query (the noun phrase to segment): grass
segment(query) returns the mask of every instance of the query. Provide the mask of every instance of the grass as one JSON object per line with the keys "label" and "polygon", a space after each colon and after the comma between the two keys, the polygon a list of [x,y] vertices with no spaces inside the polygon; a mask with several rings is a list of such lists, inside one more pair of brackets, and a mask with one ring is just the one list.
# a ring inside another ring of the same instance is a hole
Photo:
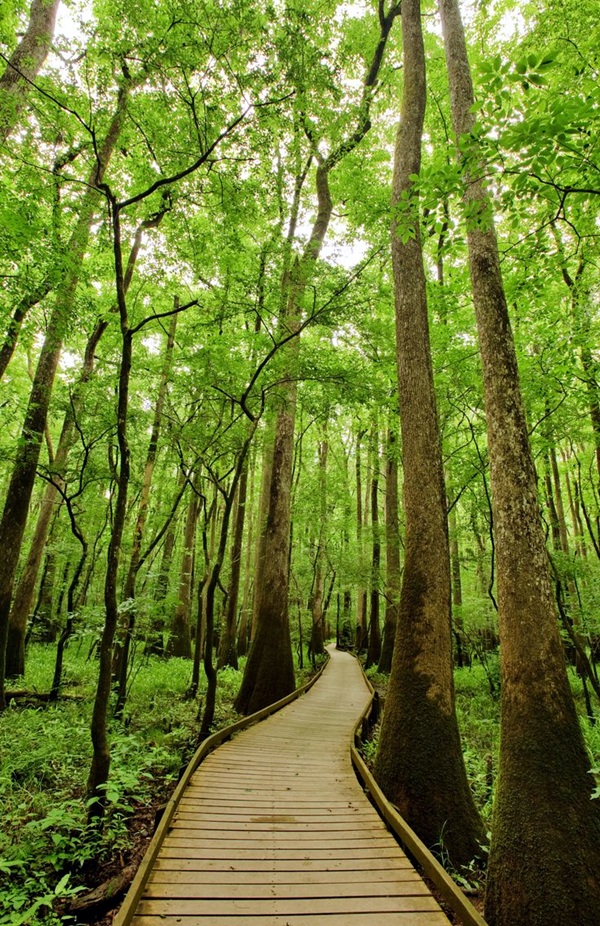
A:
{"label": "grass", "polygon": [[[86,658],[91,640],[81,640],[66,651],[63,699],[53,705],[8,708],[0,720],[0,803],[3,809],[0,836],[0,926],[58,922],[51,906],[56,897],[74,893],[93,868],[119,853],[126,854],[130,843],[129,824],[134,814],[165,798],[194,749],[198,727],[198,703],[184,697],[190,681],[191,664],[184,660],[137,659],[131,679],[130,695],[122,722],[112,721],[110,727],[112,762],[107,791],[107,814],[101,833],[86,826],[85,786],[92,756],[89,726],[97,672],[97,660]],[[52,676],[55,648],[34,644],[28,654],[26,685],[29,690],[48,691]],[[227,669],[220,673],[215,722],[218,727],[233,720],[231,702],[241,680],[241,672]]]}

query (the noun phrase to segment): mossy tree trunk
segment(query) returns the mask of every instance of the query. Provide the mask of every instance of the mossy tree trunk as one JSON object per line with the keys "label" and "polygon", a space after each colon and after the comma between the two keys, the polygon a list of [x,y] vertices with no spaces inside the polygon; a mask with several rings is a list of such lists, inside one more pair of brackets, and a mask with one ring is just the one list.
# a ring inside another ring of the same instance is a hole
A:
{"label": "mossy tree trunk", "polygon": [[401,116],[396,142],[393,189],[392,255],[395,293],[398,372],[403,459],[406,532],[404,570],[396,639],[389,688],[374,773],[385,792],[429,848],[442,848],[456,868],[465,867],[479,852],[483,831],[467,781],[455,712],[451,642],[450,571],[445,492],[429,338],[425,276],[420,238],[418,197],[412,177],[420,172],[422,135],[426,97],[425,61],[419,0],[402,0],[404,79]]}
{"label": "mossy tree trunk", "polygon": [[27,97],[50,49],[60,0],[32,0],[28,27],[19,44],[11,56],[4,72],[0,78],[0,144],[4,144],[18,123],[19,116],[26,103]]}
{"label": "mossy tree trunk", "polygon": [[472,139],[474,98],[463,28],[456,0],[440,0],[455,134],[458,139],[469,138],[469,155],[465,167],[465,198],[469,215],[482,217],[467,228],[471,277],[483,370],[496,544],[502,690],[500,758],[486,899],[486,917],[491,926],[549,926],[560,923],[596,926],[600,923],[600,805],[590,799],[593,781],[566,672],[537,496],[536,475],[529,444],[513,339],[500,270],[499,255],[488,195],[483,184]]}

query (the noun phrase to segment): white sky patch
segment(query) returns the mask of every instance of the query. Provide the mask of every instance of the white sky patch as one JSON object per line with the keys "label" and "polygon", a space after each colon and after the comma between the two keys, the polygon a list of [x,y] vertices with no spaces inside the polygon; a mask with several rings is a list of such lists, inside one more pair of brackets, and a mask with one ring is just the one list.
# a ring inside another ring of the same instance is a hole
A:
{"label": "white sky patch", "polygon": [[81,356],[73,352],[65,350],[62,353],[60,361],[60,369],[63,371],[71,370],[82,365],[82,360]]}
{"label": "white sky patch", "polygon": [[81,34],[81,25],[88,26],[94,21],[93,6],[88,0],[72,0],[68,6],[64,3],[60,4],[57,16],[55,32],[57,36],[63,36],[66,38],[78,38]]}
{"label": "white sky patch", "polygon": [[527,31],[527,24],[521,12],[517,10],[505,12],[499,22],[497,29],[497,35],[499,40],[504,41],[508,41],[514,38],[520,38],[524,36]]}
{"label": "white sky patch", "polygon": [[336,11],[335,17],[338,22],[343,20],[343,18],[348,18],[359,19],[364,18],[367,12],[367,8],[365,4],[360,2],[347,2],[341,4]]}
{"label": "white sky patch", "polygon": [[142,338],[142,343],[149,354],[156,355],[160,354],[161,348],[161,336],[158,334],[152,334]]}
{"label": "white sky patch", "polygon": [[354,269],[366,256],[370,247],[367,242],[359,238],[355,238],[351,243],[347,242],[342,243],[334,241],[325,241],[321,255],[322,259],[333,265],[342,267],[348,270]]}

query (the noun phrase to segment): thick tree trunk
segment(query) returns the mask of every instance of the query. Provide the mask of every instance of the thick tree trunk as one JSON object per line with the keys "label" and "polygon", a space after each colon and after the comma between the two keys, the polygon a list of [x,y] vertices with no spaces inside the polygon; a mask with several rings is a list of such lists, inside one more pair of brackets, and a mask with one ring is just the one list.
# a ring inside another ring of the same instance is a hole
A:
{"label": "thick tree trunk", "polygon": [[479,174],[473,149],[473,91],[462,24],[457,0],[440,0],[455,134],[459,140],[469,139],[469,163],[464,194],[469,216],[480,215],[479,225],[472,220],[467,232],[472,285],[483,369],[496,541],[502,689],[500,756],[486,899],[486,917],[491,926],[550,926],[559,923],[597,926],[600,922],[600,805],[591,799],[593,781],[566,672],[538,504],[536,478],[521,395],[514,344],[501,277],[498,249],[489,200]]}
{"label": "thick tree trunk", "polygon": [[479,854],[484,833],[467,782],[455,712],[451,636],[451,588],[445,490],[430,350],[425,279],[419,229],[420,215],[412,177],[420,173],[422,133],[426,99],[425,62],[419,0],[402,0],[404,82],[401,117],[396,143],[393,192],[392,252],[395,292],[398,374],[402,437],[406,533],[404,569],[397,633],[389,687],[375,767],[376,776],[387,795],[429,847],[443,846],[453,866],[461,869]]}
{"label": "thick tree trunk", "polygon": [[385,520],[386,542],[386,605],[382,646],[378,667],[378,671],[387,673],[391,671],[392,660],[396,631],[401,590],[400,540],[398,511],[399,503],[397,446],[397,436],[394,428],[389,428],[386,469]]}
{"label": "thick tree trunk", "polygon": [[44,63],[51,45],[60,0],[32,0],[28,27],[19,45],[14,51],[0,80],[0,144],[4,144],[18,123],[19,116],[26,103],[26,99],[41,68]]}
{"label": "thick tree trunk", "polygon": [[290,693],[295,684],[288,614],[290,504],[296,393],[296,387],[293,383],[287,391],[287,405],[278,413],[271,471],[270,501],[263,544],[264,554],[260,569],[261,581],[257,626],[248,658],[241,687],[235,702],[235,708],[239,713],[250,714]]}
{"label": "thick tree trunk", "polygon": [[90,178],[90,186],[83,199],[76,226],[69,245],[69,269],[57,293],[55,305],[50,317],[33,382],[19,446],[16,456],[0,526],[0,548],[6,552],[0,561],[0,711],[5,707],[4,690],[4,677],[9,614],[14,578],[22,543],[53,386],[64,337],[74,311],[76,291],[80,272],[98,199],[97,186],[101,181],[117,141],[125,113],[129,86],[119,92],[117,108],[98,156],[98,162]]}
{"label": "thick tree trunk", "polygon": [[[288,609],[291,486],[297,385],[293,377],[286,389],[282,390],[280,409],[277,416],[264,548],[261,545],[262,577],[258,592],[260,600],[256,634],[246,666],[244,678],[234,706],[240,713],[250,713],[293,691],[294,677]],[[281,328],[291,340],[288,344],[289,369],[293,373],[299,347],[300,321],[303,296],[322,248],[333,209],[328,177],[338,163],[361,142],[370,127],[369,115],[373,89],[376,84],[388,37],[398,10],[396,5],[385,15],[382,1],[380,8],[380,36],[363,87],[363,93],[354,130],[326,157],[322,156],[309,126],[305,126],[313,146],[313,155],[318,164],[315,175],[318,206],[309,239],[303,251],[284,272],[282,283],[285,305]],[[295,227],[300,192],[308,167],[303,173],[298,169],[295,201],[296,213],[292,210],[290,234]]]}

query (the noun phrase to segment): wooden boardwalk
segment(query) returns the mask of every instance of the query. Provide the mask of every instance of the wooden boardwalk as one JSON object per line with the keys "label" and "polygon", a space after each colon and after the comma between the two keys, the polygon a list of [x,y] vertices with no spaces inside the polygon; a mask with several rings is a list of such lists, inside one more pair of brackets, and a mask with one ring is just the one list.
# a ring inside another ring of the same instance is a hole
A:
{"label": "wooden boardwalk", "polygon": [[349,756],[353,730],[370,697],[356,659],[334,649],[322,678],[308,693],[269,718],[244,731],[209,755],[192,777],[165,838],[131,922],[136,926],[425,926],[447,926],[448,920],[370,803],[356,779]]}

